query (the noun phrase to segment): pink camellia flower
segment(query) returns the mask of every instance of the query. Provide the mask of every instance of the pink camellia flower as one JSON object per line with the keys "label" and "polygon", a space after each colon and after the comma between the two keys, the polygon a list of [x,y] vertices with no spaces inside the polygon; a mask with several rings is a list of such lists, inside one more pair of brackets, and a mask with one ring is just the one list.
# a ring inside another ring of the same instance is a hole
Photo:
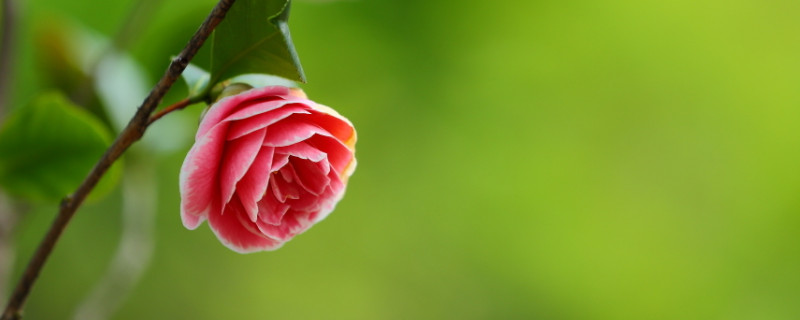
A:
{"label": "pink camellia flower", "polygon": [[196,137],[196,142],[187,155],[180,172],[181,216],[185,228],[195,229],[205,220],[224,245],[235,251],[242,253],[277,249],[284,243],[326,217],[343,195],[347,181],[356,166],[354,151],[356,133],[351,123],[332,109],[308,100],[300,90],[275,86],[253,89],[221,99],[212,106],[201,122]]}

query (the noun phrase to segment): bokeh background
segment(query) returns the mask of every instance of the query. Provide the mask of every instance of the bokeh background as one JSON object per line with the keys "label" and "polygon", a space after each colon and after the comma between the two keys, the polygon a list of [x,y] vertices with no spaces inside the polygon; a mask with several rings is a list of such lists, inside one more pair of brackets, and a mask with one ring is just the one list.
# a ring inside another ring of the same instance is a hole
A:
{"label": "bokeh background", "polygon": [[[313,99],[334,107],[356,123],[359,165],[343,200],[329,218],[274,252],[240,255],[223,247],[205,226],[190,232],[180,222],[177,180],[180,165],[191,144],[191,131],[170,150],[142,156],[158,180],[153,258],[113,319],[800,319],[800,32],[800,2],[787,0],[426,1],[414,0],[298,1],[292,7],[291,31],[309,81],[304,87]],[[86,206],[76,216],[42,274],[27,306],[26,319],[70,319],[108,266],[121,234],[121,190]],[[136,2],[129,0],[33,0],[23,1],[12,101],[20,108],[53,83],[41,68],[40,26],[64,20],[112,38]],[[128,47],[152,86],[213,5],[209,0],[153,1]],[[49,224],[57,206],[53,204],[28,209],[17,225],[15,278]],[[194,126],[201,106],[170,116]],[[180,98],[187,90],[181,83],[167,100]],[[207,52],[194,62],[207,66]]]}

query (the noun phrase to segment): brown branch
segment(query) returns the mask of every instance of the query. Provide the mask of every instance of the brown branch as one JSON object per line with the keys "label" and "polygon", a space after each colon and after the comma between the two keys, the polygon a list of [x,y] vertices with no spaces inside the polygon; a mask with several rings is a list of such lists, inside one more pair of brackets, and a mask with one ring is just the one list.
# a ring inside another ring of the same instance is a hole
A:
{"label": "brown branch", "polygon": [[165,73],[139,108],[129,123],[123,130],[74,193],[61,202],[60,209],[50,228],[31,259],[16,287],[0,319],[5,320],[20,319],[21,311],[33,285],[57,241],[78,208],[103,175],[109,168],[131,145],[142,137],[148,126],[150,116],[166,93],[177,79],[214,29],[223,19],[235,0],[220,0],[178,56],[172,62]]}

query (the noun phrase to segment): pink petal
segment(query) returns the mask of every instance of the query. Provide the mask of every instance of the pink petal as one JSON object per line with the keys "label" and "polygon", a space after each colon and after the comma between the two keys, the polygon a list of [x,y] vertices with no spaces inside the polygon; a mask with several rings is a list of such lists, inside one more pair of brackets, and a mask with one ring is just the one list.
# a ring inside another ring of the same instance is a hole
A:
{"label": "pink petal", "polygon": [[272,163],[271,167],[271,171],[275,172],[279,170],[285,166],[289,161],[289,155],[285,154],[275,154]]}
{"label": "pink petal", "polygon": [[296,199],[289,199],[285,202],[294,210],[297,211],[310,212],[315,211],[320,209],[321,203],[321,197],[310,193],[306,191],[301,191],[300,197]]}
{"label": "pink petal", "polygon": [[294,170],[292,166],[283,166],[278,172],[283,180],[286,182],[291,183],[295,181],[295,175]]}
{"label": "pink petal", "polygon": [[286,241],[308,229],[313,223],[308,219],[309,213],[307,212],[298,212],[290,209],[290,210],[283,218],[280,225],[274,225],[262,222],[260,220],[255,223],[261,233],[270,238],[280,241]]}
{"label": "pink petal", "polygon": [[319,210],[313,213],[309,218],[313,223],[317,223],[327,217],[334,209],[337,203],[340,201],[344,194],[343,192],[337,193],[332,192],[329,188],[321,198]]}
{"label": "pink petal", "polygon": [[252,89],[236,95],[224,98],[218,101],[211,106],[201,122],[200,126],[197,133],[197,137],[202,136],[213,127],[218,124],[224,119],[234,112],[250,105],[272,100],[286,100],[287,97],[292,97],[289,92],[288,88],[274,86],[276,87],[268,87]]}
{"label": "pink petal", "polygon": [[310,160],[314,162],[319,162],[326,158],[326,154],[318,149],[313,147],[307,143],[303,142],[298,142],[298,143],[282,147],[276,148],[277,153],[287,154],[293,156],[297,158]]}
{"label": "pink petal", "polygon": [[180,173],[181,214],[184,225],[190,229],[195,229],[209,213],[213,196],[218,193],[217,173],[224,148],[224,133],[227,128],[226,126],[219,126],[199,138],[189,152],[182,165]]}
{"label": "pink petal", "polygon": [[185,227],[190,230],[194,230],[195,229],[206,220],[206,216],[205,215],[201,215],[187,214],[182,212],[181,216],[182,222]]}
{"label": "pink petal", "polygon": [[328,173],[328,177],[330,180],[329,186],[332,192],[337,194],[343,192],[345,187],[344,183],[340,177],[335,171],[332,171]]}
{"label": "pink petal", "polygon": [[330,169],[330,164],[328,160],[327,159],[327,153],[325,161],[320,161],[316,162],[316,164],[324,174],[328,175],[331,170]]}
{"label": "pink petal", "polygon": [[237,139],[226,143],[222,164],[220,170],[221,204],[226,204],[230,201],[235,190],[236,183],[241,180],[255,159],[258,154],[258,151],[262,148],[261,144],[266,133],[266,129],[263,129]]}
{"label": "pink petal", "polygon": [[304,115],[293,115],[285,119],[276,123],[269,127],[269,133],[264,141],[264,145],[268,146],[279,147],[289,146],[305,140],[316,134],[331,136],[331,134],[319,127],[313,124],[307,122],[297,118]]}
{"label": "pink petal", "polygon": [[256,100],[251,104],[244,107],[240,108],[229,115],[222,121],[234,122],[262,115],[266,113],[275,112],[285,108],[293,107],[294,108],[299,107],[300,112],[296,113],[306,114],[310,114],[309,107],[295,100],[275,100],[270,99],[262,101]]}
{"label": "pink petal", "polygon": [[251,221],[255,221],[259,212],[258,202],[263,198],[268,188],[272,161],[274,154],[274,148],[268,147],[262,147],[258,152],[258,154],[247,172],[244,176],[238,183],[236,187],[236,193],[240,200]]}
{"label": "pink petal", "polygon": [[276,199],[281,203],[285,203],[287,199],[297,199],[300,195],[300,191],[294,183],[289,183],[281,179],[277,179],[274,175],[270,180],[270,186]]}
{"label": "pink petal", "polygon": [[340,141],[332,137],[321,135],[315,135],[304,141],[313,147],[327,154],[327,158],[334,170],[341,174],[343,173],[350,163],[354,160],[353,153],[349,148]]}
{"label": "pink petal", "polygon": [[262,222],[270,224],[276,225],[280,224],[282,218],[290,208],[290,204],[285,204],[277,201],[275,197],[270,194],[266,194],[258,204],[259,208],[259,212],[258,217]]}
{"label": "pink petal", "polygon": [[345,144],[352,139],[354,139],[355,131],[352,125],[348,120],[338,115],[321,112],[318,110],[314,110],[311,115],[304,117],[308,121],[321,127]]}
{"label": "pink petal", "polygon": [[295,113],[308,114],[307,107],[297,104],[290,104],[278,109],[255,115],[254,116],[237,121],[233,121],[228,132],[228,140],[235,139],[259,129],[266,127]]}
{"label": "pink petal", "polygon": [[234,200],[227,205],[224,210],[224,214],[211,214],[209,217],[209,226],[221,242],[227,247],[239,253],[248,253],[252,252],[274,250],[280,247],[283,242],[262,235],[255,224],[247,219],[246,214],[238,201]]}
{"label": "pink petal", "polygon": [[330,180],[320,168],[315,163],[308,160],[305,160],[294,158],[291,162],[293,166],[295,175],[300,186],[314,195],[318,195],[330,184]]}

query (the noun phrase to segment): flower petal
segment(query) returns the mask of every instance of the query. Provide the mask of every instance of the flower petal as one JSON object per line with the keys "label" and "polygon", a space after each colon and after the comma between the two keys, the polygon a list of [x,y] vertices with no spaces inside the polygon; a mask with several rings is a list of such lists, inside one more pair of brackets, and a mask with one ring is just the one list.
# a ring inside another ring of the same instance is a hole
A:
{"label": "flower petal", "polygon": [[326,154],[318,149],[313,147],[307,143],[303,142],[298,142],[298,143],[286,146],[276,148],[277,153],[287,154],[301,159],[306,159],[310,160],[314,162],[319,162],[326,158]]}
{"label": "flower petal", "polygon": [[308,121],[317,125],[323,128],[328,132],[350,148],[353,149],[356,141],[356,133],[351,123],[332,109],[318,104],[313,104],[312,106],[313,110],[311,115],[305,117]]}
{"label": "flower petal", "polygon": [[224,214],[211,214],[209,217],[209,226],[221,242],[227,247],[239,253],[247,253],[259,251],[278,249],[284,242],[262,235],[255,224],[247,219],[246,214],[242,206],[237,200],[232,200],[225,208]]}
{"label": "flower petal", "polygon": [[296,158],[294,158],[289,161],[291,161],[293,169],[297,182],[308,192],[316,196],[322,193],[323,190],[330,184],[330,180],[321,169],[314,162],[307,160]]}
{"label": "flower petal", "polygon": [[269,185],[271,166],[274,154],[274,148],[270,147],[262,147],[258,152],[258,154],[247,172],[244,176],[237,184],[236,189],[236,193],[240,200],[251,221],[255,221],[259,212],[258,202],[263,198]]}
{"label": "flower petal", "polygon": [[238,110],[242,110],[248,106],[261,103],[272,100],[285,100],[290,97],[296,99],[291,96],[288,88],[276,86],[268,87],[252,89],[233,96],[226,97],[218,101],[211,106],[201,122],[200,126],[197,133],[197,137],[202,136],[213,127],[223,122],[223,120]]}
{"label": "flower petal", "polygon": [[286,241],[308,229],[313,223],[308,217],[311,215],[307,212],[300,212],[290,209],[283,217],[280,225],[275,225],[266,223],[260,220],[255,223],[261,233],[270,238],[280,241]]}
{"label": "flower petal", "polygon": [[226,143],[220,170],[221,203],[224,205],[230,201],[235,190],[236,183],[242,179],[254,161],[259,151],[262,147],[261,143],[266,133],[266,129],[263,129]]}
{"label": "flower petal", "polygon": [[271,170],[273,172],[275,172],[279,170],[285,166],[289,162],[289,158],[290,156],[286,154],[275,154],[272,161]]}
{"label": "flower petal", "polygon": [[316,211],[320,209],[321,205],[322,196],[320,195],[318,196],[304,190],[301,190],[301,195],[296,199],[287,199],[286,204],[290,206],[293,210],[297,211],[310,212]]}
{"label": "flower petal", "polygon": [[346,171],[350,163],[354,161],[353,151],[350,149],[340,141],[332,137],[323,135],[315,135],[304,141],[311,146],[327,154],[327,158],[334,170],[341,174]]}
{"label": "flower petal", "polygon": [[274,173],[270,180],[270,186],[274,196],[280,203],[285,203],[287,199],[297,199],[300,195],[300,191],[296,184],[287,182],[281,178],[276,177]]}
{"label": "flower petal", "polygon": [[305,140],[317,134],[320,135],[330,136],[332,135],[322,128],[305,121],[298,116],[306,116],[304,115],[293,115],[272,125],[268,134],[264,141],[264,145],[268,146],[279,147],[289,146]]}
{"label": "flower petal", "polygon": [[224,133],[227,128],[226,126],[219,126],[199,138],[189,152],[182,165],[180,173],[181,214],[184,225],[190,229],[195,229],[209,214],[212,200],[218,189],[218,182],[217,175],[224,148]]}
{"label": "flower petal", "polygon": [[227,140],[232,140],[270,125],[291,115],[298,113],[303,114],[308,114],[307,107],[299,104],[291,104],[278,109],[269,111],[236,121],[233,121],[228,132]]}
{"label": "flower petal", "polygon": [[287,212],[290,208],[289,204],[282,203],[276,200],[276,199],[270,192],[259,201],[258,206],[259,211],[258,214],[258,219],[263,222],[269,224],[276,225],[280,224],[282,218]]}

